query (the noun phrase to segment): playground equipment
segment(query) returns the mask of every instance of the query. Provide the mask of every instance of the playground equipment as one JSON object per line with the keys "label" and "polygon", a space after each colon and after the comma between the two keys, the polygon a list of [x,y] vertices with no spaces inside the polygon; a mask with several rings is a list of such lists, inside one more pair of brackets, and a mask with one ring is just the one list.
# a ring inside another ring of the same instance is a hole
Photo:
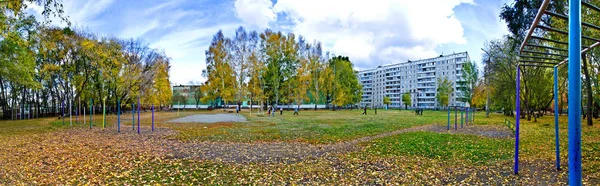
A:
{"label": "playground equipment", "polygon": [[[551,0],[544,0],[523,42],[520,47],[520,59],[517,64],[516,98],[515,149],[515,156],[514,173],[518,175],[519,167],[519,157],[520,99],[520,68],[527,66],[554,68],[555,129],[556,159],[556,168],[560,169],[558,121],[558,114],[557,93],[558,89],[557,80],[557,67],[568,62],[568,151],[569,185],[582,185],[581,147],[581,55],[592,49],[600,45],[600,39],[593,38],[589,36],[582,35],[582,25],[591,29],[600,30],[599,26],[582,21],[581,7],[584,6],[591,11],[600,12],[600,8],[588,2],[583,2],[580,0],[569,0],[568,6],[569,14],[567,15],[547,10]],[[551,25],[539,25],[540,21],[543,15],[568,21],[568,31],[552,28]],[[533,36],[535,29],[543,29],[547,34],[551,32],[557,34],[568,35],[568,43],[539,36]],[[582,38],[594,43],[582,50]],[[567,45],[567,49],[543,45],[545,43],[551,43],[562,46]],[[566,59],[562,60],[550,56],[557,56]],[[529,42],[533,39],[538,43]],[[567,51],[568,55],[560,54]],[[529,60],[525,60],[521,58],[529,58]],[[528,50],[524,49],[528,46]]]}
{"label": "playground equipment", "polygon": [[[142,105],[140,102],[140,98],[138,96],[137,111],[136,109],[136,103],[131,104],[131,108],[132,118],[131,117],[132,124],[132,128],[135,132],[136,129],[135,122],[136,121],[135,114],[137,112],[137,133],[140,134],[141,132],[141,118],[140,120],[141,115],[141,111]],[[117,130],[119,134],[121,131],[121,117],[122,111],[121,106],[121,101],[117,99]],[[89,129],[92,129],[93,125],[93,116],[94,110],[93,99],[89,99]],[[103,99],[102,107],[102,127],[105,128],[107,127],[106,100],[106,99]],[[151,104],[150,107],[152,119],[151,121],[152,125],[151,131],[156,131],[155,125],[154,104]],[[65,123],[65,101],[61,101],[61,107],[62,112],[61,114],[63,126]],[[86,109],[84,105],[81,110],[83,110],[83,115],[84,125],[88,124],[87,123],[85,112]],[[80,110],[81,104],[75,108]],[[147,104],[144,108],[148,108]]]}
{"label": "playground equipment", "polygon": [[471,119],[473,118],[469,118],[469,113],[471,109],[472,108],[467,107],[451,106],[453,107],[448,107],[447,124],[447,130],[450,130],[451,120],[451,108],[454,108],[455,114],[455,127],[454,125],[455,130],[458,130],[458,110],[460,110],[460,124],[462,129],[465,125],[468,126],[469,119],[470,120],[475,121]]}

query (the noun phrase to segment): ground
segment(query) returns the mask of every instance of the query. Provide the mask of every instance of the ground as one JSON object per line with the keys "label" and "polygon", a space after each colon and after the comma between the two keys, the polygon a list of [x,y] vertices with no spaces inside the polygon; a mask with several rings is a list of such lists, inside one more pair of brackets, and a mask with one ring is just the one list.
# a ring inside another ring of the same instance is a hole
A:
{"label": "ground", "polygon": [[[0,122],[0,185],[41,184],[143,184],[166,183],[218,184],[222,185],[241,184],[276,185],[287,184],[339,184],[350,185],[409,184],[451,185],[462,184],[559,185],[567,182],[567,116],[560,117],[561,163],[563,170],[555,171],[554,133],[553,116],[544,116],[536,123],[522,120],[521,137],[520,175],[513,175],[514,136],[503,121],[507,119],[514,123],[514,118],[493,114],[487,119],[482,111],[475,114],[475,121],[457,129],[447,130],[447,113],[442,111],[425,111],[422,116],[415,116],[412,111],[379,110],[378,114],[360,115],[363,110],[327,111],[301,111],[299,116],[292,115],[292,111],[274,117],[263,117],[246,111],[239,115],[217,115],[222,117],[247,118],[246,122],[219,122],[213,123],[183,122],[195,118],[211,117],[224,111],[156,112],[156,131],[151,131],[151,113],[142,113],[140,135],[132,127],[131,115],[124,115],[121,119],[121,133],[117,132],[117,117],[112,115],[107,117],[107,128],[101,128],[101,116],[94,116],[94,126],[90,129],[88,120],[84,125],[79,118],[71,127],[67,118],[65,124],[55,118]],[[584,184],[600,185],[600,121],[594,127],[582,126],[582,149]]]}

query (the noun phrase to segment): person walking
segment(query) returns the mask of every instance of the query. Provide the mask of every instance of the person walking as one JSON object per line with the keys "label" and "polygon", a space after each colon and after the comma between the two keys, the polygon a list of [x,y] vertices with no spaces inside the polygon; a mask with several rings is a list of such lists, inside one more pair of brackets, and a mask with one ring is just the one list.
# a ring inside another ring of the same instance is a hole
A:
{"label": "person walking", "polygon": [[367,115],[367,107],[365,104],[364,111],[361,115]]}
{"label": "person walking", "polygon": [[283,112],[283,106],[281,106],[279,107],[280,113],[281,116]]}
{"label": "person walking", "polygon": [[299,109],[297,106],[294,111],[294,114],[292,115],[299,115],[298,111]]}
{"label": "person walking", "polygon": [[377,106],[375,106],[374,111],[375,111],[375,115],[377,115]]}

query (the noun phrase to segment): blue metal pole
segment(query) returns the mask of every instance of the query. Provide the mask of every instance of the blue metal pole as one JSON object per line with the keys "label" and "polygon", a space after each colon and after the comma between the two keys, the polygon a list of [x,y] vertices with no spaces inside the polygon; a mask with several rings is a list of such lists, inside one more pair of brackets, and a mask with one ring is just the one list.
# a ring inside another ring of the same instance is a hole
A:
{"label": "blue metal pole", "polygon": [[[61,103],[62,111],[62,117],[61,115],[62,121],[62,125],[64,125],[64,99]],[[21,117],[22,119],[22,116]]]}
{"label": "blue metal pole", "polygon": [[137,112],[138,116],[137,120],[138,122],[137,133],[140,134],[140,107],[141,107],[140,103],[140,99],[138,96],[138,108]]}
{"label": "blue metal pole", "polygon": [[132,130],[135,130],[135,111],[134,107],[135,109],[135,105],[133,102],[132,104]]}
{"label": "blue metal pole", "polygon": [[117,100],[117,106],[118,112],[117,110],[118,120],[118,133],[120,133],[120,100]]}
{"label": "blue metal pole", "polygon": [[457,125],[458,127],[457,123],[458,125],[457,117],[458,119],[457,114],[457,107],[455,107],[455,130],[457,130]]}
{"label": "blue metal pole", "polygon": [[89,116],[90,114],[90,128],[91,130],[93,123],[92,117],[93,113],[92,115],[93,110],[92,112],[93,106],[93,100],[94,99],[90,98],[90,106],[89,104],[90,111]]}
{"label": "blue metal pole", "polygon": [[466,115],[465,125],[468,126],[469,118],[470,120],[469,115],[469,110],[470,110],[467,106],[466,111],[465,117]]}
{"label": "blue metal pole", "polygon": [[574,186],[582,185],[581,148],[581,68],[581,0],[569,0],[569,48],[568,77],[569,81],[568,86],[568,144],[569,148],[568,159],[569,181],[569,185]]}
{"label": "blue metal pole", "polygon": [[555,135],[556,155],[556,166],[557,170],[560,170],[560,160],[559,141],[559,122],[558,103],[558,84],[557,67],[554,67],[554,99],[555,125]]}
{"label": "blue metal pole", "polygon": [[447,130],[450,130],[450,107],[447,108],[448,113],[447,128]]}
{"label": "blue metal pole", "polygon": [[460,114],[461,117],[461,121],[460,119],[461,123],[461,128],[463,128],[464,118],[464,109],[466,108],[462,108],[461,111],[461,116]]}
{"label": "blue metal pole", "polygon": [[520,119],[520,67],[521,66],[517,65],[516,72],[516,116],[515,121],[516,119],[515,130],[515,146],[514,165],[514,174],[518,174],[519,170],[519,139]]}
{"label": "blue metal pole", "polygon": [[154,107],[153,103],[151,108],[152,112],[152,131],[154,131]]}

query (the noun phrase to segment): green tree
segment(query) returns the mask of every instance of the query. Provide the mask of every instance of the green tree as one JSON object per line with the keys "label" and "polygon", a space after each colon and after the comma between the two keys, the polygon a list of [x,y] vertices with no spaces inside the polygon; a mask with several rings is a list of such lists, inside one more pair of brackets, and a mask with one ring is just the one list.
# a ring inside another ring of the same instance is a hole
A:
{"label": "green tree", "polygon": [[462,65],[462,74],[461,79],[456,83],[460,86],[456,87],[461,91],[460,98],[461,101],[471,104],[472,102],[473,93],[473,89],[475,86],[478,80],[478,70],[477,65],[473,62],[468,62]]}
{"label": "green tree", "polygon": [[330,59],[328,68],[331,69],[328,73],[333,73],[333,79],[329,79],[332,83],[332,87],[329,94],[331,97],[333,108],[335,111],[336,106],[341,106],[354,104],[359,102],[362,95],[362,88],[358,81],[357,72],[353,70],[353,65],[349,58],[344,56],[338,56]]}
{"label": "green tree", "polygon": [[436,97],[439,106],[449,106],[449,97],[450,95],[453,91],[453,86],[451,82],[449,81],[447,77],[442,77],[444,78],[438,78],[437,81],[437,92]]}
{"label": "green tree", "polygon": [[406,110],[408,106],[412,104],[410,93],[407,92],[403,94],[402,97],[402,101],[405,106],[405,108]]}
{"label": "green tree", "polygon": [[387,96],[383,98],[383,104],[387,105],[386,106],[386,108],[389,108],[389,104],[391,103],[391,98]]}
{"label": "green tree", "polygon": [[235,79],[233,75],[233,69],[230,62],[231,58],[229,53],[228,48],[230,44],[230,40],[224,37],[222,31],[220,31],[214,36],[209,48],[206,52],[207,76],[208,74],[207,81],[205,85],[208,90],[206,91],[210,92],[207,97],[213,99],[220,98],[225,102],[233,100],[235,95]]}

